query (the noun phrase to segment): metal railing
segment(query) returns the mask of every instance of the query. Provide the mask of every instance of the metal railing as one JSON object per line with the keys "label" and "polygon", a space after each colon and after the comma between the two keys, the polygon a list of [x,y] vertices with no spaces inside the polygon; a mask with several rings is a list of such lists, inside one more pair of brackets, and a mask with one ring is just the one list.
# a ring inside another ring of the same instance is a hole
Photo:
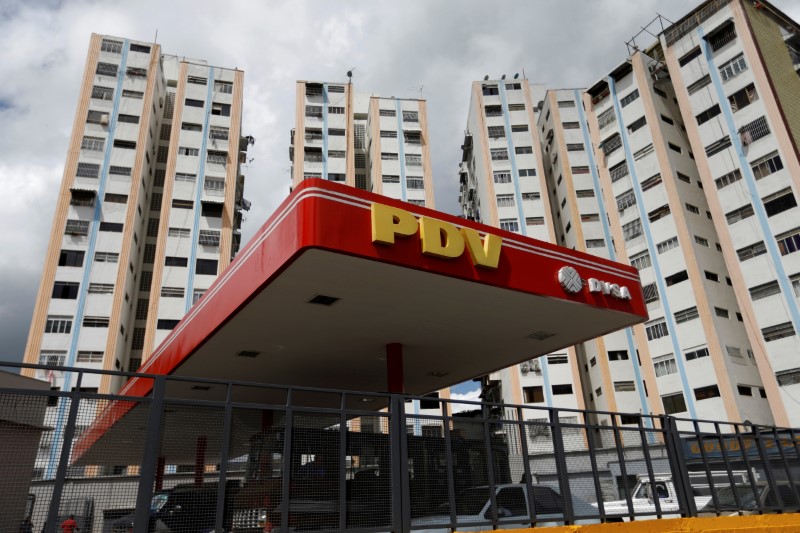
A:
{"label": "metal railing", "polygon": [[[310,531],[395,532],[456,530],[466,527],[498,528],[626,521],[650,518],[800,511],[800,468],[797,430],[660,416],[522,406],[383,393],[370,393],[0,362],[7,369],[23,368],[52,380],[41,389],[0,386],[0,425],[2,429],[0,470],[5,489],[0,513],[0,531],[16,531],[25,518],[32,522],[34,531],[56,532],[71,514],[83,532],[174,531]],[[118,388],[134,376],[149,391],[141,397],[97,393],[97,386],[107,383]]]}

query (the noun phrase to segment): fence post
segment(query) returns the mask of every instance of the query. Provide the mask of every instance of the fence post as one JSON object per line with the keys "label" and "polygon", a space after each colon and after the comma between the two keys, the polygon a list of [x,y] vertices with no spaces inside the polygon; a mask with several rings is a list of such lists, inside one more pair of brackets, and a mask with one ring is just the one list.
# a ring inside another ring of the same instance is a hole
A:
{"label": "fence post", "polygon": [[[340,432],[339,447],[339,455],[338,459],[339,465],[338,477],[339,515],[339,527],[341,531],[347,530],[347,493],[346,488],[347,466],[347,434],[348,430],[347,421],[347,406],[346,402],[347,396],[344,392],[341,395],[340,417],[339,428]],[[288,531],[287,527],[284,531]]]}
{"label": "fence post", "polygon": [[281,499],[280,506],[281,518],[280,529],[288,532],[288,528],[290,505],[290,493],[292,458],[293,416],[293,389],[289,387],[286,391],[286,402],[284,414],[284,437],[282,455],[283,468],[281,482]]}
{"label": "fence post", "polygon": [[450,403],[441,399],[440,404],[442,408],[443,420],[443,433],[445,441],[448,494],[448,501],[450,512],[451,527],[455,528],[457,524],[454,471],[455,467],[453,455],[453,447],[450,424],[451,423],[450,410]]}
{"label": "fence post", "polygon": [[617,414],[612,414],[610,415],[612,426],[613,435],[615,442],[620,469],[620,473],[625,483],[625,499],[628,509],[628,516],[633,520],[635,517],[635,510],[632,501],[631,488],[629,485],[628,480],[627,467],[625,463],[624,446],[616,419]]}
{"label": "fence post", "polygon": [[665,447],[671,467],[673,482],[681,508],[686,516],[692,517],[697,516],[697,510],[688,474],[688,469],[683,452],[679,433],[676,422],[672,417],[666,416],[662,418],[665,435]]}
{"label": "fence post", "polygon": [[496,527],[499,521],[499,516],[496,498],[496,488],[494,472],[494,457],[491,442],[491,433],[489,425],[489,410],[486,404],[482,402],[482,413],[483,421],[485,450],[487,455],[487,473],[490,491],[490,506],[492,522],[493,527]]}
{"label": "fence post", "polygon": [[215,531],[224,531],[224,525],[223,521],[225,516],[226,500],[228,459],[230,447],[230,436],[232,420],[232,408],[231,404],[232,390],[232,384],[228,383],[226,393],[226,399],[220,457],[216,514],[215,527]]}
{"label": "fence post", "polygon": [[571,496],[571,488],[569,482],[569,475],[566,460],[562,429],[557,409],[550,409],[550,416],[554,451],[554,455],[561,493],[562,499],[564,503],[564,519],[565,525],[569,525],[575,521],[573,503]]}
{"label": "fence post", "polygon": [[[782,496],[777,488],[777,484],[774,475],[768,454],[762,441],[762,436],[758,426],[753,424],[752,428],[757,449],[762,461],[763,466],[766,479],[769,486],[769,490],[774,494],[776,503],[781,510],[784,505]],[[765,502],[765,509],[766,507],[766,500]]]}
{"label": "fence post", "polygon": [[408,447],[404,445],[407,438],[407,434],[405,426],[405,409],[403,396],[391,394],[389,398],[389,436],[391,460],[392,498],[392,533],[408,533],[410,529],[410,492],[408,476]]}
{"label": "fence post", "polygon": [[517,405],[517,417],[523,461],[524,479],[527,495],[527,500],[531,521],[531,527],[535,527],[536,521],[536,514],[535,503],[533,493],[532,475],[530,467],[530,458],[528,446],[528,437],[527,428],[523,414],[523,408]]}
{"label": "fence post", "polygon": [[134,533],[145,533],[149,531],[151,503],[157,469],[161,439],[161,425],[164,409],[166,381],[165,376],[155,376],[154,380],[151,403],[150,405],[146,438],[140,478],[139,482],[134,519]]}
{"label": "fence post", "polygon": [[638,423],[638,427],[642,444],[642,451],[645,462],[647,472],[650,480],[651,494],[655,509],[657,518],[662,519],[663,515],[660,498],[657,489],[657,484],[653,467],[652,460],[649,449],[647,429],[646,431],[643,424],[642,415],[637,418]]}
{"label": "fence post", "polygon": [[606,517],[602,488],[600,484],[600,477],[597,462],[595,441],[594,443],[593,423],[591,424],[586,411],[584,411],[584,423],[586,427],[586,439],[592,473],[594,487],[597,500],[597,506],[601,522],[605,523]]}
{"label": "fence post", "polygon": [[[55,533],[59,525],[59,508],[71,452],[72,442],[74,436],[80,401],[79,399],[80,393],[72,390],[68,395],[62,398],[70,398],[70,409],[68,413],[67,423],[63,435],[62,446],[53,487],[48,513],[46,533]],[[78,385],[75,389],[79,389],[80,381],[79,375]]]}

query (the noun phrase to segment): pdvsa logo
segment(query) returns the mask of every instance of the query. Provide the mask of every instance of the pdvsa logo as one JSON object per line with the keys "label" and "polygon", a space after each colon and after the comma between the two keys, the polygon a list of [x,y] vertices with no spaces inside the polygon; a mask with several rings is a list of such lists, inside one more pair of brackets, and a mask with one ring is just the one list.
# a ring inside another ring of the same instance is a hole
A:
{"label": "pdvsa logo", "polygon": [[558,270],[558,280],[563,290],[569,294],[578,294],[587,284],[590,293],[600,293],[622,300],[631,300],[632,296],[629,289],[625,286],[620,285],[599,280],[595,278],[589,278],[585,282],[574,267],[566,266]]}

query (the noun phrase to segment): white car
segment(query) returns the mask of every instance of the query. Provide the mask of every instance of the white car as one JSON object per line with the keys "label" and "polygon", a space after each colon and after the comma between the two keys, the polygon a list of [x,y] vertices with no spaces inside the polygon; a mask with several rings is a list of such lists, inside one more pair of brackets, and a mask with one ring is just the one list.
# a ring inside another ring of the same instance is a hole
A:
{"label": "white car", "polygon": [[[490,486],[481,486],[464,490],[456,496],[456,531],[462,532],[481,531],[491,527],[492,516],[490,494]],[[528,506],[527,489],[526,484],[504,484],[495,486],[496,496],[498,529],[514,529],[529,528],[531,514]],[[535,527],[564,525],[564,517],[563,498],[554,488],[543,485],[533,485],[533,498],[537,521]],[[438,508],[438,514],[411,519],[411,527],[415,533],[449,533],[451,519],[449,503],[444,503]],[[592,524],[599,523],[598,512],[592,505],[576,496],[571,496],[574,515],[585,518],[575,521],[575,524]]]}
{"label": "white car", "polygon": [[[640,476],[638,481],[631,493],[631,502],[636,520],[643,520],[658,519],[655,501],[657,497],[662,518],[681,518],[681,511],[675,488],[673,484],[671,475],[654,475],[655,485],[651,484],[649,476]],[[607,516],[622,515],[622,521],[630,521],[630,512],[627,501],[628,500],[607,501],[603,503],[604,511]],[[693,495],[697,509],[704,507],[710,499],[710,495],[704,495],[698,488],[693,488]],[[596,503],[591,504],[597,508]]]}

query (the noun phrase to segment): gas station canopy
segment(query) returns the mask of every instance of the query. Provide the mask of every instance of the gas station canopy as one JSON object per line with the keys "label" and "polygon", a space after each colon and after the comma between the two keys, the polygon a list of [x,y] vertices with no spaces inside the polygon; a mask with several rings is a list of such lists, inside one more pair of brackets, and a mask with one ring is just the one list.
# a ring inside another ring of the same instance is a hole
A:
{"label": "gas station canopy", "polygon": [[[297,187],[141,368],[140,372],[303,386],[387,392],[387,344],[401,344],[404,392],[422,395],[646,320],[646,315],[637,269],[328,181],[309,179]],[[153,381],[133,378],[122,393],[145,395]],[[187,387],[186,397],[202,398],[202,394]],[[495,266],[487,263],[486,255],[498,254]]]}

